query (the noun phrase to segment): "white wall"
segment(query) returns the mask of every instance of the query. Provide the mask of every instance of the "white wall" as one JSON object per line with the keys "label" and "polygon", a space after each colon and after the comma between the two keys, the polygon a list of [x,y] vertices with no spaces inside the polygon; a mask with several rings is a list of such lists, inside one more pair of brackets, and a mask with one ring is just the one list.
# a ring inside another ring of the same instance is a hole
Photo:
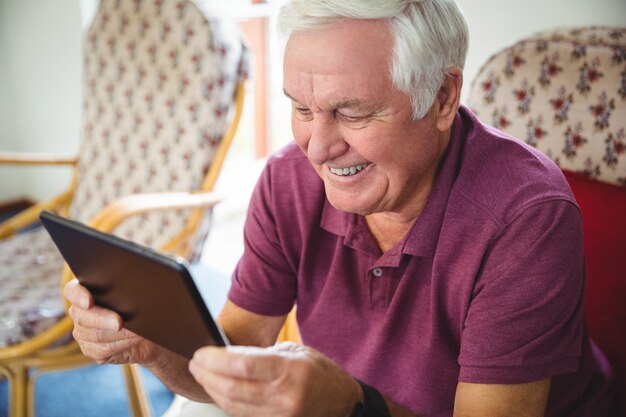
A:
{"label": "white wall", "polygon": [[[10,105],[10,96],[9,89],[11,85],[8,74],[8,54],[7,49],[8,39],[7,26],[4,22],[8,13],[8,4],[5,0],[0,0],[0,150],[15,150],[17,146],[16,141],[12,140],[10,132],[14,131]],[[5,198],[2,197],[14,195],[16,190],[23,189],[24,185],[22,179],[15,170],[0,165],[0,202]]]}
{"label": "white wall", "polygon": [[[5,30],[5,26],[2,22],[3,18],[6,14],[4,10],[5,2],[0,0],[0,126],[6,127],[11,122],[8,113],[8,78],[7,69],[8,63],[6,58],[7,54],[5,45],[6,41],[4,34]],[[8,138],[1,134],[0,135],[0,149],[5,149],[8,145]]]}
{"label": "white wall", "polygon": [[[77,0],[0,0],[0,106],[0,150],[42,152],[73,154],[77,151],[80,120],[80,93],[81,87],[80,68],[81,28],[79,4]],[[0,201],[25,196],[37,199],[49,197],[63,190],[69,182],[70,170],[62,167],[44,168],[2,167],[0,174]]]}

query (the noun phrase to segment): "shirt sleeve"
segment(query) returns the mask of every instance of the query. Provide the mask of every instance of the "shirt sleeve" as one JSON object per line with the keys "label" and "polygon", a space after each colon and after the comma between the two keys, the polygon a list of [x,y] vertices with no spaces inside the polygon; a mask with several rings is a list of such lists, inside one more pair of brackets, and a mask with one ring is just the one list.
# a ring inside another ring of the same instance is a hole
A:
{"label": "shirt sleeve", "polygon": [[296,275],[293,265],[288,262],[278,231],[277,219],[281,218],[280,214],[276,214],[277,204],[273,195],[272,172],[271,168],[268,164],[261,175],[251,198],[244,228],[244,252],[237,265],[233,274],[231,288],[228,295],[229,300],[241,307],[257,314],[275,316],[287,314],[293,307],[296,296]]}
{"label": "shirt sleeve", "polygon": [[578,207],[570,201],[558,200],[539,203],[525,209],[503,229],[487,253],[473,290],[472,297],[462,331],[459,364],[461,368],[459,378],[461,382],[506,384],[529,382],[577,370],[582,347],[584,280],[584,260],[582,238],[582,222]]}

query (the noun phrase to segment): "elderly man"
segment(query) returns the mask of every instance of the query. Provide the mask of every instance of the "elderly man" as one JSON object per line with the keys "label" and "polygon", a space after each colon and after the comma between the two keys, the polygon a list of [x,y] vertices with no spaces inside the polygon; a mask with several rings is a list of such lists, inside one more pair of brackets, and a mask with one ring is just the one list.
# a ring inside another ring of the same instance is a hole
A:
{"label": "elderly man", "polygon": [[[212,401],[234,416],[597,416],[608,416],[612,393],[605,358],[592,346],[585,329],[582,310],[584,269],[580,212],[560,171],[549,159],[525,145],[481,124],[459,101],[467,42],[466,23],[454,0],[387,1],[293,0],[281,10],[279,26],[288,39],[284,59],[284,92],[291,99],[294,141],[270,159],[252,197],[245,229],[245,251],[235,271],[229,299],[218,319],[235,348],[201,348],[190,363],[125,330],[117,313],[94,306],[90,294],[74,280],[66,288],[77,339],[86,355],[106,363],[143,363],[174,390],[198,401]],[[272,345],[294,303],[304,346]]]}

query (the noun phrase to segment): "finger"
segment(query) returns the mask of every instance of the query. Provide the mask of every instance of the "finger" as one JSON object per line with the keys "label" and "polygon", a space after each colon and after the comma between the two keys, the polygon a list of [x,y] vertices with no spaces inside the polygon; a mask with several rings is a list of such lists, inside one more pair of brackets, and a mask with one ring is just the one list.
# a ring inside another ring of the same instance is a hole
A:
{"label": "finger", "polygon": [[96,306],[94,306],[88,309],[83,309],[72,305],[68,311],[69,316],[77,327],[83,327],[115,331],[120,330],[123,322],[121,317],[116,313],[111,310]]}
{"label": "finger", "polygon": [[251,405],[261,405],[266,404],[271,394],[268,394],[268,389],[270,389],[270,385],[264,382],[252,381],[232,378],[220,374],[208,372],[201,368],[190,363],[189,369],[194,378],[215,401],[220,405],[224,405],[229,402],[231,408],[235,402],[236,403]]}
{"label": "finger", "polygon": [[273,381],[272,383],[265,381],[246,380],[229,377],[218,373],[208,373],[190,362],[189,370],[196,380],[219,407],[231,415],[263,417],[274,417],[280,415],[294,415],[294,407],[302,403],[302,392],[297,390],[290,390],[295,386],[287,381]]}
{"label": "finger", "polygon": [[246,417],[274,417],[278,415],[293,415],[293,405],[300,402],[288,393],[281,390],[277,391],[275,386],[266,382],[240,380],[223,376],[219,374],[197,373],[197,369],[190,367],[192,374],[196,380],[213,400],[215,404],[230,415]]}
{"label": "finger", "polygon": [[269,349],[253,347],[235,346],[231,346],[226,348],[206,347],[196,351],[192,360],[193,365],[198,371],[202,370],[209,373],[220,374],[224,376],[232,378],[266,382],[274,380],[280,375],[282,368],[282,362],[283,358],[275,352]]}
{"label": "finger", "polygon": [[72,334],[75,339],[80,342],[101,343],[111,343],[126,339],[134,339],[140,337],[125,329],[117,331],[90,328],[79,326],[75,326]]}
{"label": "finger", "polygon": [[292,357],[303,357],[309,354],[311,349],[299,344],[289,341],[285,341],[287,342],[282,342],[268,348],[271,351],[279,352],[284,352],[287,356]]}
{"label": "finger", "polygon": [[101,364],[106,363],[110,364],[115,363],[128,363],[130,359],[128,356],[131,348],[132,348],[143,340],[139,337],[133,337],[119,340],[109,343],[104,343],[80,342],[81,349],[84,354]]}
{"label": "finger", "polygon": [[93,298],[90,292],[83,286],[79,283],[77,279],[73,279],[66,284],[63,290],[63,295],[71,304],[79,307],[85,309],[91,308],[94,304]]}

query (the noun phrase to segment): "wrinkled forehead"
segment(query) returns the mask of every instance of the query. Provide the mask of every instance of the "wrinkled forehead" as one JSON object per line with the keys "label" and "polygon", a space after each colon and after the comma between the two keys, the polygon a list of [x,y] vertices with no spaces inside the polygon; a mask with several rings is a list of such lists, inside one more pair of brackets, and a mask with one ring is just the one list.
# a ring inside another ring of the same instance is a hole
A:
{"label": "wrinkled forehead", "polygon": [[345,20],[323,29],[294,32],[291,36],[286,48],[284,60],[283,87],[286,94],[295,101],[306,105],[311,108],[325,108],[335,106],[339,103],[355,101],[373,103],[379,100],[374,96],[384,96],[393,89],[390,73],[393,45],[387,26],[383,21]]}
{"label": "wrinkled forehead", "polygon": [[377,72],[389,73],[393,54],[393,41],[387,20],[345,19],[340,19],[319,28],[292,32],[285,47],[283,62],[284,71],[288,72],[295,69],[302,71],[307,70],[318,73],[342,71],[347,71],[351,72],[362,66],[373,69]]}

